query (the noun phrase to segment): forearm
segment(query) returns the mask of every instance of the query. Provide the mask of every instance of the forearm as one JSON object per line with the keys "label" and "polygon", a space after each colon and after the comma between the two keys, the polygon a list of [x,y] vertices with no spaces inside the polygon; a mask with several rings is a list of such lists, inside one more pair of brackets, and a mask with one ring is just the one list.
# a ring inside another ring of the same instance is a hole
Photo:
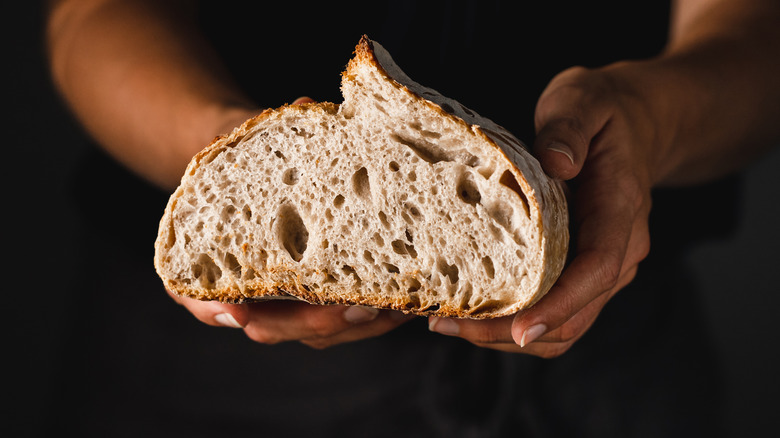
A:
{"label": "forearm", "polygon": [[780,142],[780,73],[780,7],[777,1],[749,0],[731,1],[681,0],[675,6],[670,42],[666,51],[657,59],[648,61],[646,94],[662,101],[654,103],[660,115],[658,129],[666,131],[660,142],[653,181],[661,185],[691,184],[709,180],[743,168],[768,148]]}
{"label": "forearm", "polygon": [[52,6],[48,22],[47,35],[53,80],[64,98],[90,134],[112,155],[145,178],[165,188],[175,187],[188,161],[215,136],[227,130],[245,116],[253,104],[240,93],[221,69],[216,58],[183,17],[188,12],[162,1],[136,1],[64,0]]}

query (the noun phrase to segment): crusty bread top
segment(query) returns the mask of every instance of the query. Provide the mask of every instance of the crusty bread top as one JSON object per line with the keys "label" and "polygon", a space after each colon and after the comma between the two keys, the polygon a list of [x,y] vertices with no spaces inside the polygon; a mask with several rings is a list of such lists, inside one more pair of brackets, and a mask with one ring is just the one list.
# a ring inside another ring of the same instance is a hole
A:
{"label": "crusty bread top", "polygon": [[563,268],[568,242],[568,215],[561,185],[545,175],[539,164],[511,133],[462,105],[410,80],[380,45],[363,36],[341,80],[344,102],[286,106],[266,111],[219,138],[192,159],[162,218],[156,246],[155,267],[168,289],[180,295],[231,302],[285,297],[323,304],[360,304],[426,315],[485,318],[511,314],[536,302],[552,285]]}

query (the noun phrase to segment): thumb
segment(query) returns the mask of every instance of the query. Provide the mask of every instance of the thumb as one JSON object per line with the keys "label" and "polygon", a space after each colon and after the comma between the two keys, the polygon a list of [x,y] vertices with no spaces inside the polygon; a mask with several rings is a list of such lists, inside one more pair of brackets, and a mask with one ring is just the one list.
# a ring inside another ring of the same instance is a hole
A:
{"label": "thumb", "polygon": [[302,96],[300,97],[299,97],[292,103],[293,105],[309,103],[313,103],[316,101],[315,100],[307,96]]}
{"label": "thumb", "polygon": [[546,172],[552,177],[564,180],[572,179],[579,174],[588,155],[592,142],[608,121],[611,115],[610,107],[604,100],[604,80],[598,72],[579,67],[573,67],[557,75],[550,83],[540,97],[536,107],[535,122],[537,132],[533,150]]}

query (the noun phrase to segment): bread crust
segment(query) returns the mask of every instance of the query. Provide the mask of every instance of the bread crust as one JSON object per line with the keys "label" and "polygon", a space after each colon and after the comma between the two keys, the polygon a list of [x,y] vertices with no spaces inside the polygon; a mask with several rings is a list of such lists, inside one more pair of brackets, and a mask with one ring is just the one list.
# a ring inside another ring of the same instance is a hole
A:
{"label": "bread crust", "polygon": [[[271,282],[260,279],[245,282],[240,289],[234,286],[208,289],[195,289],[165,274],[166,248],[175,237],[171,217],[178,199],[182,196],[186,180],[194,175],[197,169],[236,145],[265,121],[275,115],[294,112],[305,114],[309,112],[337,113],[339,105],[327,102],[296,105],[286,105],[276,109],[268,109],[248,120],[228,134],[216,138],[191,160],[182,178],[182,183],[171,196],[161,221],[155,248],[155,268],[169,291],[181,296],[232,303],[250,302],[271,299],[296,299],[315,304],[369,305],[413,314],[476,319],[493,318],[512,314],[537,302],[552,286],[562,270],[568,248],[568,213],[562,184],[548,177],[522,143],[502,127],[430,89],[421,86],[410,79],[398,68],[380,45],[363,35],[343,74],[342,83],[353,81],[358,69],[369,67],[384,75],[417,101],[429,106],[443,118],[447,118],[480,136],[504,157],[521,190],[516,196],[523,197],[541,237],[538,243],[542,256],[541,279],[536,292],[528,299],[500,309],[490,309],[490,302],[467,311],[444,303],[437,308],[419,309],[411,299],[393,299],[373,296],[369,299],[356,291],[349,293],[329,285],[323,285],[315,292],[302,280],[300,273],[283,266],[267,268],[278,280]],[[421,285],[422,292],[433,291],[426,285]]]}

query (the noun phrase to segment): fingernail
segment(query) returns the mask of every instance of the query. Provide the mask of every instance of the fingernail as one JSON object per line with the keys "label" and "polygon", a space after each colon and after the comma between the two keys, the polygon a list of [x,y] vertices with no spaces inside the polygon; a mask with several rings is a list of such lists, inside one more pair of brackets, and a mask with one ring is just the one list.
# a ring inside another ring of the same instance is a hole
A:
{"label": "fingernail", "polygon": [[459,326],[456,322],[451,319],[445,318],[433,317],[429,322],[429,330],[442,334],[449,335],[457,335],[459,332]]}
{"label": "fingernail", "polygon": [[379,313],[378,309],[374,308],[359,306],[351,306],[346,309],[344,313],[344,317],[348,322],[353,323],[357,323],[366,322],[375,319]]}
{"label": "fingernail", "polygon": [[574,161],[573,152],[570,147],[562,143],[558,142],[554,142],[547,146],[547,150],[563,154],[568,158],[570,162],[574,165]]}
{"label": "fingernail", "polygon": [[523,334],[520,343],[521,348],[531,343],[543,335],[547,330],[546,325],[542,324],[538,324],[528,328]]}
{"label": "fingernail", "polygon": [[234,328],[243,328],[230,313],[222,313],[216,315],[215,318],[216,322],[222,326]]}

